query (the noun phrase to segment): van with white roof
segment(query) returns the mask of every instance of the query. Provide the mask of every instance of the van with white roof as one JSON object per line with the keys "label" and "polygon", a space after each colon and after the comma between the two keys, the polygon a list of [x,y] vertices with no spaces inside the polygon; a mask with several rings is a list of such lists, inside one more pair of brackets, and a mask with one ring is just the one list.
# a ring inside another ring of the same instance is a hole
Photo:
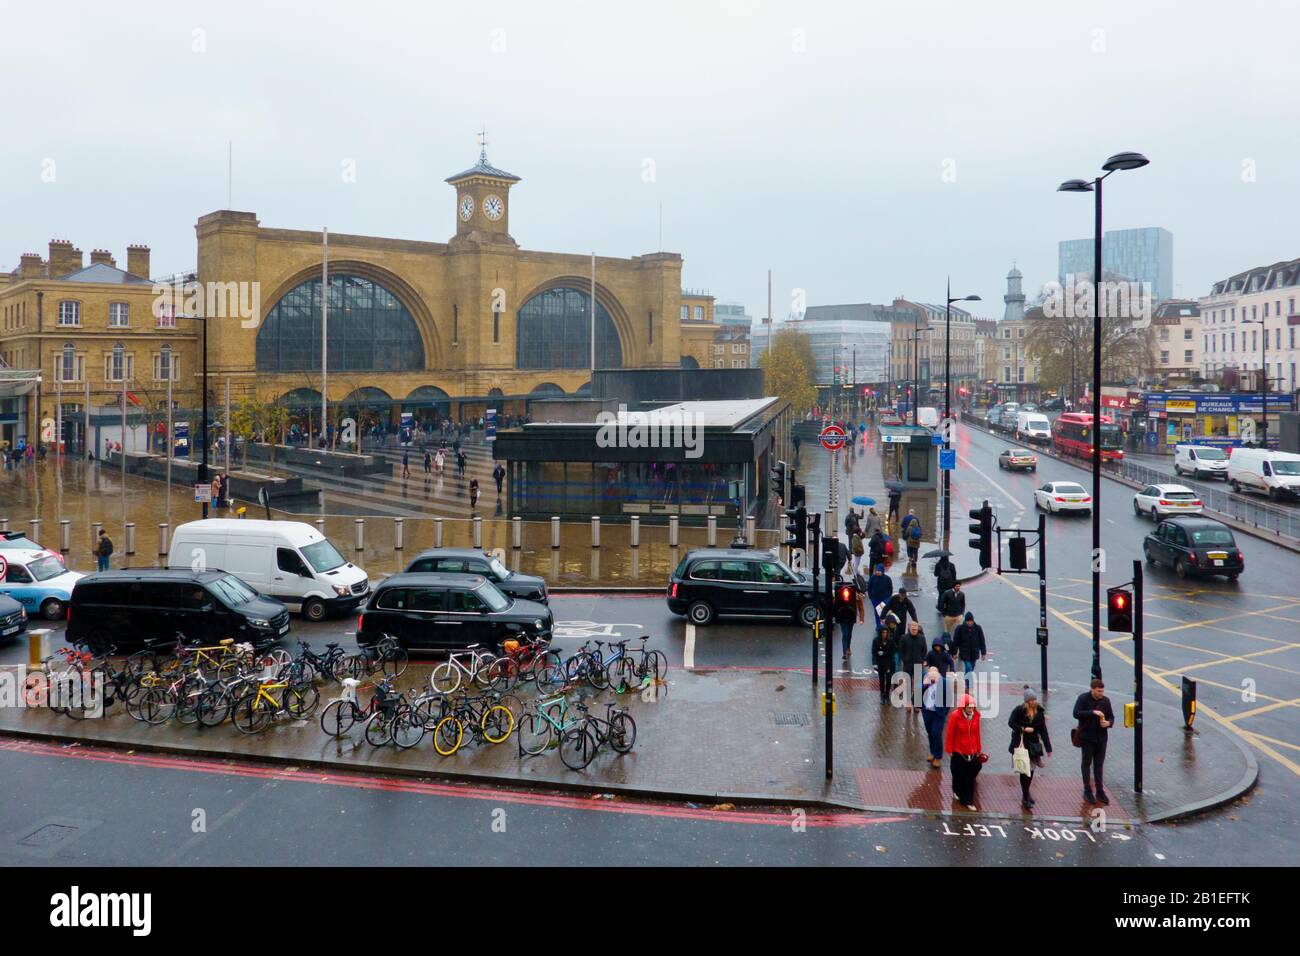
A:
{"label": "van with white roof", "polygon": [[1049,420],[1044,414],[1034,411],[1022,411],[1017,411],[1016,420],[1015,435],[1016,439],[1023,442],[1050,443],[1051,439],[1051,426]]}
{"label": "van with white roof", "polygon": [[1174,470],[1177,475],[1190,474],[1195,478],[1210,477],[1227,480],[1228,476],[1229,455],[1221,448],[1212,446],[1192,444],[1179,444],[1175,447]]}
{"label": "van with white roof", "polygon": [[1233,449],[1228,462],[1228,480],[1234,491],[1250,490],[1265,494],[1272,500],[1300,497],[1300,454],[1257,448],[1238,447]]}
{"label": "van with white roof", "polygon": [[235,575],[261,594],[278,599],[308,619],[318,622],[332,612],[346,612],[368,600],[371,590],[366,572],[343,557],[331,542],[309,523],[280,520],[231,519],[206,519],[183,524],[175,529],[168,558],[168,567],[195,570],[219,569]]}

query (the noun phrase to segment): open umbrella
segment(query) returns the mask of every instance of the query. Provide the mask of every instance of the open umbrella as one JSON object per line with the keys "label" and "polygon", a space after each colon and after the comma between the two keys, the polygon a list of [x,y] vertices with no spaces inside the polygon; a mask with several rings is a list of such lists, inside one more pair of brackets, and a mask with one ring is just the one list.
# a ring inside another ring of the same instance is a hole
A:
{"label": "open umbrella", "polygon": [[942,557],[949,557],[953,553],[947,549],[940,548],[929,551],[922,555],[923,559]]}
{"label": "open umbrella", "polygon": [[862,495],[852,497],[851,502],[853,504],[865,506],[873,506],[876,504],[876,500],[870,497]]}
{"label": "open umbrella", "polygon": [[905,490],[906,485],[902,482],[897,480],[889,480],[885,482],[886,488],[891,491],[901,491]]}

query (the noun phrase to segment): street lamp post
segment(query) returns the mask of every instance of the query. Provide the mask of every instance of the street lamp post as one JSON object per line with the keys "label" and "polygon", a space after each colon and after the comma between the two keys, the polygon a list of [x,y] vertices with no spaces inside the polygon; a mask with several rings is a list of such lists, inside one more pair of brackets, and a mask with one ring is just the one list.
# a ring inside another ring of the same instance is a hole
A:
{"label": "street lamp post", "polygon": [[[980,301],[979,295],[970,295],[955,298],[951,296],[951,283],[949,278],[947,283],[945,321],[945,420],[943,428],[944,448],[950,449],[951,415],[950,352],[951,333],[950,324],[952,303],[960,301]],[[947,548],[950,529],[950,495],[951,469],[942,470],[943,490],[943,523],[944,537],[943,546]]]}
{"label": "street lamp post", "polygon": [[1102,187],[1104,179],[1116,171],[1140,168],[1150,163],[1146,157],[1137,152],[1124,152],[1113,155],[1103,165],[1104,174],[1091,181],[1074,179],[1063,182],[1057,189],[1063,192],[1094,192],[1095,203],[1093,333],[1092,422],[1092,505],[1091,514],[1092,536],[1092,676],[1101,679],[1100,644],[1101,556],[1100,532],[1101,512],[1101,454],[1100,431],[1101,422],[1102,328],[1101,306],[1103,265],[1102,252],[1103,220]]}
{"label": "street lamp post", "polygon": [[[198,470],[197,483],[210,485],[209,476],[208,421],[209,414],[208,403],[208,369],[207,324],[205,316],[197,316],[177,315],[176,318],[200,322],[202,326],[201,346],[202,368],[202,414],[200,426],[201,458]],[[205,500],[202,504],[202,518],[206,520],[209,516],[209,502]],[[225,441],[230,441],[228,432]]]}
{"label": "street lamp post", "polygon": [[1262,343],[1262,367],[1261,406],[1261,424],[1259,442],[1259,448],[1267,448],[1267,434],[1268,430],[1267,411],[1268,377],[1267,348],[1267,333],[1266,320],[1262,319],[1242,319],[1243,324],[1259,325],[1261,329]]}

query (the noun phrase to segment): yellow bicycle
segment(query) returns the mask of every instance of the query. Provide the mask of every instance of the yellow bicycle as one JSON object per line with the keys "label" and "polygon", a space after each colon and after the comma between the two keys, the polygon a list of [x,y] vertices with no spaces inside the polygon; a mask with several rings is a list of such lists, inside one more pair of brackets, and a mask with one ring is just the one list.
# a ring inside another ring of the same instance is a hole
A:
{"label": "yellow bicycle", "polygon": [[282,712],[294,719],[305,719],[313,713],[319,701],[319,692],[311,681],[290,682],[281,680],[262,680],[235,704],[231,720],[238,730],[251,735],[261,732]]}
{"label": "yellow bicycle", "polygon": [[465,733],[468,728],[473,743],[485,740],[493,744],[503,743],[509,738],[515,727],[514,714],[509,708],[498,702],[498,698],[494,695],[463,698],[456,703],[454,711],[440,720],[434,728],[434,748],[440,756],[449,756],[457,752],[465,742]]}

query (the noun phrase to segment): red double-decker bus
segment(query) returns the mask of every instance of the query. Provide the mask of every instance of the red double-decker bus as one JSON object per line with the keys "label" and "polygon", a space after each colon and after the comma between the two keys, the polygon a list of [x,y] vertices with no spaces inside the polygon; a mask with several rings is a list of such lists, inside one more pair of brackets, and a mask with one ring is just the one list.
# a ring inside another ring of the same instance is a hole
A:
{"label": "red double-decker bus", "polygon": [[[1092,413],[1068,412],[1058,416],[1052,427],[1053,448],[1059,453],[1089,459],[1093,453],[1093,417]],[[1117,461],[1123,459],[1123,442],[1121,429],[1109,418],[1103,415],[1100,428],[1101,454],[1103,461]]]}

